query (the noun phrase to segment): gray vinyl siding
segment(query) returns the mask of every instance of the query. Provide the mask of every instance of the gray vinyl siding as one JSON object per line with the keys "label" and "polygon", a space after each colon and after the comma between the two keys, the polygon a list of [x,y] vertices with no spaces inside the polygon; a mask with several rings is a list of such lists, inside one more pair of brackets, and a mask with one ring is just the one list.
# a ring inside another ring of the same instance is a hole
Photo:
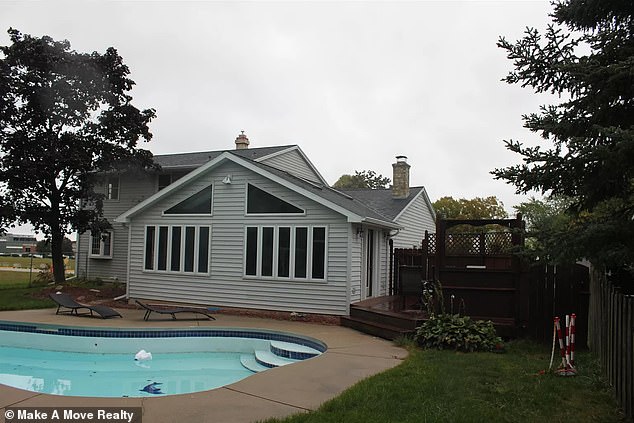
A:
{"label": "gray vinyl siding", "polygon": [[295,176],[317,183],[321,183],[321,179],[315,172],[309,164],[296,149],[289,151],[261,161],[261,163],[283,170]]}
{"label": "gray vinyl siding", "polygon": [[419,195],[407,208],[395,222],[404,227],[394,238],[394,248],[405,248],[420,247],[426,229],[431,233],[435,232],[435,222],[423,195]]}
{"label": "gray vinyl siding", "polygon": [[362,286],[362,268],[363,264],[362,257],[362,247],[363,245],[362,238],[356,235],[357,226],[356,225],[352,227],[351,246],[350,271],[350,301],[352,304],[361,300]]}
{"label": "gray vinyl siding", "polygon": [[[157,186],[156,175],[136,172],[132,174],[121,174],[119,181],[119,200],[103,200],[103,215],[113,225],[113,250],[112,259],[90,258],[90,232],[88,231],[80,235],[80,249],[77,253],[78,276],[90,279],[116,279],[122,282],[127,282],[128,229],[122,224],[114,222],[115,218],[156,192]],[[104,192],[105,187],[101,185],[94,188],[98,192]]]}
{"label": "gray vinyl siding", "polygon": [[379,291],[375,296],[383,296],[388,295],[388,278],[389,270],[388,266],[389,258],[389,248],[387,242],[387,238],[383,236],[385,234],[382,232],[377,232],[378,235],[381,236],[381,240],[379,243],[380,248],[379,263]]}
{"label": "gray vinyl siding", "polygon": [[[129,295],[133,298],[170,301],[221,306],[343,315],[347,313],[348,238],[350,226],[345,217],[280,185],[231,162],[227,162],[196,178],[176,192],[160,200],[152,207],[132,218],[130,225],[132,238]],[[258,279],[244,276],[245,227],[250,225],[291,226],[327,226],[327,260],[326,277],[324,281],[297,281],[277,279]],[[145,229],[146,225],[211,225],[210,271],[208,275],[144,271],[144,247]],[[246,183],[254,185],[305,210],[306,216],[245,216]],[[163,216],[162,211],[183,200],[209,184],[213,184],[213,216]],[[232,175],[232,183],[228,185],[221,182],[227,174]]]}

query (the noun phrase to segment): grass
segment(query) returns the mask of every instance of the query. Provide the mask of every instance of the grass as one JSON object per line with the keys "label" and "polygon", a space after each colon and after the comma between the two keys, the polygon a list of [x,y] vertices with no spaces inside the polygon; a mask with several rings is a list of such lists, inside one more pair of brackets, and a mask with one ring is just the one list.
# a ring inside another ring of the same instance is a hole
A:
{"label": "grass", "polygon": [[[43,299],[35,298],[33,295],[42,289],[42,287],[28,287],[29,283],[29,272],[0,271],[0,310],[14,310],[29,309],[48,308],[54,305],[53,301],[49,299]],[[37,274],[31,276],[34,283]]]}
{"label": "grass", "polygon": [[[20,257],[0,256],[0,267],[17,267],[21,268],[28,269],[31,263],[31,257]],[[39,258],[33,257],[33,270],[39,270],[41,265],[51,265],[51,258]],[[66,265],[66,269],[74,269],[74,259],[69,259]]]}
{"label": "grass", "polygon": [[[617,423],[625,421],[619,411],[611,391],[601,377],[598,363],[589,352],[578,352],[577,357],[579,374],[575,377],[561,377],[539,371],[548,368],[550,357],[549,347],[522,340],[509,343],[506,354],[482,353],[457,353],[452,351],[420,350],[413,345],[411,340],[404,338],[398,342],[410,350],[410,355],[397,367],[362,381],[313,412],[295,415],[285,419],[271,419],[266,422],[301,423],[344,422],[348,423],[421,422],[526,422],[561,421]],[[39,299],[32,297],[41,287],[28,288],[28,273],[16,272],[0,272],[0,310],[16,310],[54,307],[50,299]]]}
{"label": "grass", "polygon": [[611,392],[600,376],[599,366],[590,353],[578,353],[579,373],[576,377],[560,377],[550,373],[540,374],[540,370],[547,369],[550,357],[550,348],[527,341],[515,341],[510,343],[506,354],[482,353],[458,353],[451,351],[423,350],[411,348],[409,357],[397,367],[362,381],[313,412],[292,416],[286,419],[271,419],[266,422],[302,423],[353,422],[529,422],[554,421],[596,422],[624,422]]}

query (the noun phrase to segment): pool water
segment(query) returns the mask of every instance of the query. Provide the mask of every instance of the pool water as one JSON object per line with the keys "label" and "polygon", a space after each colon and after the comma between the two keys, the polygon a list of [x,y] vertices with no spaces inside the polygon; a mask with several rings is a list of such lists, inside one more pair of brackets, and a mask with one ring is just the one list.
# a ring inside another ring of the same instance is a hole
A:
{"label": "pool water", "polygon": [[[0,384],[45,394],[86,397],[158,397],[167,395],[184,394],[214,389],[237,382],[258,372],[293,363],[321,354],[327,347],[320,341],[292,334],[251,329],[245,330],[232,328],[218,329],[175,330],[170,329],[133,330],[57,327],[44,325],[32,326],[0,322]],[[134,360],[140,348],[152,353],[150,360]]]}
{"label": "pool water", "polygon": [[194,353],[153,353],[153,360],[135,361],[132,354],[103,354],[50,351],[22,348],[0,347],[0,383],[31,391],[59,395],[113,397],[139,397],[189,393],[213,389],[236,382],[253,374],[240,363],[241,353],[224,353],[216,352]]}

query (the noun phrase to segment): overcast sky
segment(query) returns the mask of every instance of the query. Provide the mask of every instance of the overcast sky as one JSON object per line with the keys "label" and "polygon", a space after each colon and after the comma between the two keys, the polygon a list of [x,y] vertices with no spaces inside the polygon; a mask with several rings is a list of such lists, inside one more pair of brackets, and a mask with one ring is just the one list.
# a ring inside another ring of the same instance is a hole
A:
{"label": "overcast sky", "polygon": [[503,201],[508,211],[527,198],[514,195],[514,188],[491,177],[490,170],[519,162],[519,157],[505,150],[503,139],[516,139],[535,143],[538,137],[522,127],[521,115],[537,110],[539,105],[553,100],[499,81],[512,69],[512,64],[495,44],[500,35],[516,41],[528,26],[545,29],[551,9],[548,1],[415,1],[401,2],[329,1],[302,2],[230,1],[0,1],[0,44],[8,45],[8,27],[36,36],[49,35],[55,39],[68,39],[75,51],[103,53],[107,47],[114,46],[132,71],[130,76],[137,84],[131,93],[138,108],[156,108],[157,117],[150,126],[155,138],[143,147],[157,154],[234,148],[235,138],[243,129],[254,147],[297,143],[331,185],[343,174],[366,169],[391,177],[395,155],[406,155],[411,166],[411,185],[424,185],[433,201],[443,196],[466,198],[494,195]]}

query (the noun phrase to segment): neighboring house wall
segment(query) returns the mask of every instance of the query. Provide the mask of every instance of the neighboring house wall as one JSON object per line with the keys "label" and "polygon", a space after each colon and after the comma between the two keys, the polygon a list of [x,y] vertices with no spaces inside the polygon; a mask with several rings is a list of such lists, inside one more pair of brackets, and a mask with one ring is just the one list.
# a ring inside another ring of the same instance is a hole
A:
{"label": "neighboring house wall", "polygon": [[393,237],[393,242],[394,248],[420,248],[426,230],[432,233],[435,232],[435,218],[428,202],[424,188],[419,195],[407,206],[394,221],[403,227],[396,236]]}
{"label": "neighboring house wall", "polygon": [[284,152],[262,160],[260,162],[269,166],[286,171],[295,176],[317,183],[321,183],[322,181],[320,177],[297,149],[292,149],[292,150]]}
{"label": "neighboring house wall", "polygon": [[[350,226],[345,217],[280,185],[231,162],[227,162],[198,177],[131,219],[130,228],[131,232],[129,297],[136,298],[241,307],[332,314],[347,314],[348,274],[348,242]],[[327,260],[326,277],[324,281],[299,281],[246,277],[244,264],[246,227],[252,225],[288,226],[297,225],[304,226],[318,225],[327,227]],[[146,225],[211,225],[210,271],[208,275],[144,271],[145,231]],[[305,216],[245,216],[246,187],[249,182],[268,192],[305,210]],[[213,215],[208,217],[194,216],[163,216],[162,211],[187,198],[209,184],[213,184]],[[232,175],[232,184],[226,185],[221,182],[227,174]]]}
{"label": "neighboring house wall", "polygon": [[[112,258],[92,258],[90,253],[91,245],[91,237],[90,230],[80,235],[77,267],[78,275],[90,279],[116,279],[123,282],[127,282],[128,230],[122,223],[113,222],[115,218],[157,191],[157,175],[139,172],[120,174],[118,199],[105,199],[103,203],[103,215],[112,225],[113,240],[112,245]],[[96,185],[95,192],[107,193],[106,185]]]}

